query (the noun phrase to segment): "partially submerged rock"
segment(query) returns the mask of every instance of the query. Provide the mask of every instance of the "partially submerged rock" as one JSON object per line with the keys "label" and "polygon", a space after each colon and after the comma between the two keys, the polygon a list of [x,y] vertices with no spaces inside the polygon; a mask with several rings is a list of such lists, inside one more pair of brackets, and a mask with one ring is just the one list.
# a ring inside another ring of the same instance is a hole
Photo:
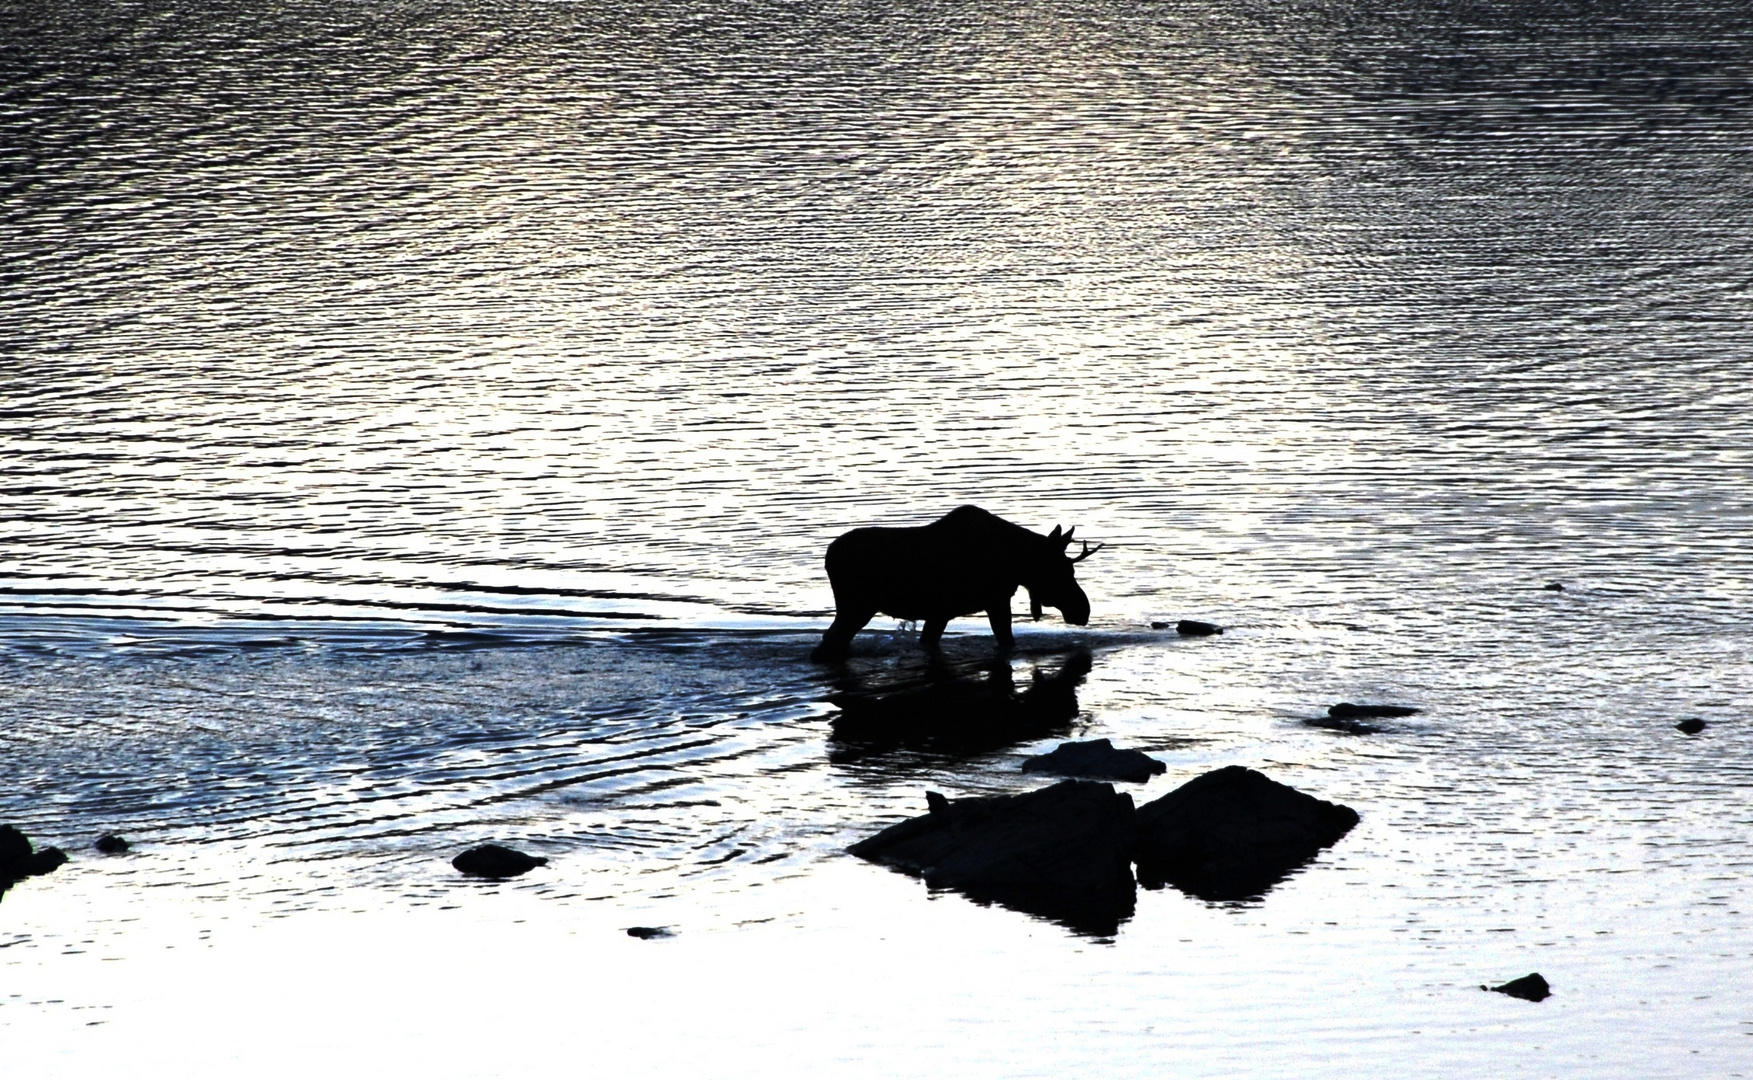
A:
{"label": "partially submerged rock", "polygon": [[1482,985],[1480,989],[1504,994],[1533,1002],[1542,1001],[1551,995],[1551,990],[1547,981],[1538,973],[1532,973],[1494,987]]}
{"label": "partially submerged rock", "polygon": [[1329,719],[1344,721],[1383,718],[1396,718],[1414,715],[1422,711],[1416,707],[1384,704],[1363,704],[1348,702],[1342,702],[1329,707],[1328,712]]}
{"label": "partially submerged rock", "polygon": [[23,833],[11,825],[0,825],[0,893],[25,878],[50,873],[68,861],[66,853],[57,847],[51,846],[37,849]]}
{"label": "partially submerged rock", "polygon": [[534,868],[548,864],[548,858],[534,856],[497,844],[485,844],[465,851],[452,860],[453,867],[465,875],[490,878],[504,878],[518,876]]}
{"label": "partially submerged rock", "polygon": [[1697,718],[1686,718],[1675,725],[1676,729],[1687,735],[1695,735],[1700,733],[1708,726],[1704,720]]}
{"label": "partially submerged rock", "polygon": [[1175,628],[1178,634],[1185,636],[1204,636],[1219,635],[1223,633],[1223,628],[1211,623],[1198,620],[1181,620],[1176,623]]}
{"label": "partially submerged rock", "polygon": [[927,797],[931,812],[893,825],[847,849],[854,855],[922,877],[931,888],[953,888],[981,902],[994,902],[1059,921],[1085,934],[1112,935],[1122,919],[1130,916],[1135,903],[1130,861],[1135,811],[1131,798],[1103,782],[1066,780],[1045,788],[1019,795],[951,800]]}
{"label": "partially submerged rock", "polygon": [[104,854],[119,854],[128,852],[131,846],[126,839],[116,834],[106,833],[99,837],[93,845],[96,850]]}
{"label": "partially submerged rock", "polygon": [[1348,832],[1360,820],[1354,810],[1302,793],[1243,766],[1228,766],[1203,775],[1138,810],[1134,851],[1140,880],[1147,888],[1169,883],[1203,900],[1226,901],[1256,898]]}
{"label": "partially submerged rock", "polygon": [[673,936],[673,932],[666,927],[633,926],[625,929],[628,936],[644,940],[669,937]]}
{"label": "partially submerged rock", "polygon": [[1152,776],[1166,772],[1167,765],[1136,750],[1114,748],[1108,738],[1087,741],[1062,743],[1052,752],[1027,758],[1022,765],[1022,771],[1081,778],[1145,782]]}

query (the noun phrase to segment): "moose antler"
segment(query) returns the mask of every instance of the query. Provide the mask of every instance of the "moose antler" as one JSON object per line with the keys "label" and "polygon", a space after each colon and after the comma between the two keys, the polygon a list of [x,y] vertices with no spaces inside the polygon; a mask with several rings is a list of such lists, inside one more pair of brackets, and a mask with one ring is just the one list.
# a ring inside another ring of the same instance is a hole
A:
{"label": "moose antler", "polygon": [[1073,564],[1083,561],[1103,548],[1105,544],[1099,542],[1092,548],[1088,541],[1079,541],[1082,545],[1082,549],[1079,555],[1070,560]]}

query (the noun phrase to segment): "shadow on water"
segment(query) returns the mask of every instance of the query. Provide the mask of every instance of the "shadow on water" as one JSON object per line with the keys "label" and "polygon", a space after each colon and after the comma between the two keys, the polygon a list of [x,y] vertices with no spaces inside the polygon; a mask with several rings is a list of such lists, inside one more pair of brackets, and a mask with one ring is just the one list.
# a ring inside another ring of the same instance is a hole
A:
{"label": "shadow on water", "polygon": [[967,757],[995,751],[1015,744],[1069,733],[1078,714],[1077,690],[1093,667],[1093,655],[1087,648],[1079,647],[1043,660],[1058,661],[1056,669],[1037,666],[1020,689],[1008,658],[963,663],[939,662],[901,672],[849,673],[841,677],[827,700],[841,710],[831,720],[829,761],[843,765],[898,751],[923,752],[954,757]]}

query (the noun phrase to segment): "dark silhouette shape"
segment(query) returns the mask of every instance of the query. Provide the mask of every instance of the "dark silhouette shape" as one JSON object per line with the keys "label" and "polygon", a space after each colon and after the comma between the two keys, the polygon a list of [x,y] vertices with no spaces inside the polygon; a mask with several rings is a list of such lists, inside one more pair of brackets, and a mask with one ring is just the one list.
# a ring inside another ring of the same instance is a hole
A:
{"label": "dark silhouette shape", "polygon": [[628,936],[644,940],[648,940],[673,936],[673,932],[666,927],[635,926],[627,928],[626,932]]}
{"label": "dark silhouette shape", "polygon": [[1551,990],[1547,981],[1538,973],[1532,973],[1495,987],[1481,985],[1481,989],[1504,994],[1533,1002],[1540,1002],[1551,996]]}
{"label": "dark silhouette shape", "polygon": [[1223,633],[1223,628],[1210,623],[1196,620],[1181,620],[1174,625],[1177,633],[1184,636],[1204,636],[1219,635]]}
{"label": "dark silhouette shape", "polygon": [[23,833],[10,824],[0,825],[0,896],[13,885],[28,877],[50,873],[68,861],[66,853],[57,847],[51,846],[37,849]]}
{"label": "dark silhouette shape", "polygon": [[1328,716],[1335,720],[1351,720],[1373,718],[1396,718],[1414,715],[1420,712],[1419,708],[1407,706],[1372,704],[1360,704],[1348,702],[1342,702],[1329,707]]}
{"label": "dark silhouette shape", "polygon": [[1083,934],[1111,936],[1135,908],[1136,895],[1129,862],[1134,823],[1133,800],[1104,782],[1066,780],[1043,789],[1018,795],[949,800],[934,792],[927,795],[929,813],[891,826],[847,849],[852,854],[923,878],[932,889],[953,889],[980,903],[992,903],[1048,918]]}
{"label": "dark silhouette shape", "polygon": [[830,723],[834,744],[829,759],[840,765],[900,749],[963,756],[989,752],[1023,742],[1069,733],[1079,711],[1076,691],[1093,666],[1093,655],[1081,647],[1067,654],[1055,672],[1034,671],[1026,688],[1018,692],[1009,661],[1002,660],[974,667],[934,664],[913,680],[887,684],[847,679],[828,700],[842,710]]}
{"label": "dark silhouette shape", "polygon": [[465,875],[497,879],[518,876],[536,867],[547,865],[547,857],[536,857],[496,844],[485,844],[465,851],[452,860],[453,867]]}
{"label": "dark silhouette shape", "polygon": [[1565,591],[1565,587],[1562,583],[1556,582],[1552,582],[1542,587],[1546,591],[1560,592]]}
{"label": "dark silhouette shape", "polygon": [[126,853],[132,847],[125,838],[115,834],[106,833],[99,837],[93,845],[96,850],[105,855]]}
{"label": "dark silhouette shape", "polygon": [[1032,617],[1039,620],[1044,605],[1058,609],[1069,624],[1087,625],[1091,604],[1074,577],[1073,565],[1100,550],[1085,543],[1077,557],[1065,556],[1074,531],[1055,530],[1044,537],[973,506],[962,506],[927,526],[907,528],[864,527],[845,533],[829,545],[825,561],[836,604],[836,617],[811,657],[820,663],[843,660],[856,633],[880,612],[904,620],[922,621],[921,646],[933,654],[950,619],[985,611],[1000,651],[1013,645],[1010,602],[1019,587],[1029,590]]}
{"label": "dark silhouette shape", "polygon": [[1022,765],[1022,771],[1094,779],[1146,782],[1152,776],[1166,772],[1167,765],[1136,750],[1115,749],[1107,738],[1088,741],[1063,743],[1052,752],[1027,758]]}
{"label": "dark silhouette shape", "polygon": [[1360,820],[1356,812],[1347,807],[1320,800],[1241,766],[1229,766],[1200,776],[1138,810],[1134,853],[1140,882],[1150,889],[1167,883],[1208,902],[1255,899],[1313,859],[1324,848],[1336,842]]}
{"label": "dark silhouette shape", "polygon": [[1704,720],[1697,718],[1686,718],[1675,725],[1676,729],[1687,735],[1695,735],[1702,732],[1708,726]]}

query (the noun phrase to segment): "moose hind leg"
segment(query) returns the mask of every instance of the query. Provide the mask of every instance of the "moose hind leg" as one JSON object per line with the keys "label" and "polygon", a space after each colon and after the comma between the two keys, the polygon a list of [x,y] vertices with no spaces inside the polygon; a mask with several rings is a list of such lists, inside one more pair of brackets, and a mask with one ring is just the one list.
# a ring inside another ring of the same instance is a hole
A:
{"label": "moose hind leg", "polygon": [[857,633],[876,613],[872,611],[857,613],[843,611],[837,612],[835,619],[824,634],[820,643],[811,654],[811,660],[815,662],[831,663],[844,659],[848,653],[850,644]]}
{"label": "moose hind leg", "polygon": [[926,653],[934,653],[938,651],[941,637],[947,626],[948,618],[932,618],[925,621],[920,637],[920,644]]}

